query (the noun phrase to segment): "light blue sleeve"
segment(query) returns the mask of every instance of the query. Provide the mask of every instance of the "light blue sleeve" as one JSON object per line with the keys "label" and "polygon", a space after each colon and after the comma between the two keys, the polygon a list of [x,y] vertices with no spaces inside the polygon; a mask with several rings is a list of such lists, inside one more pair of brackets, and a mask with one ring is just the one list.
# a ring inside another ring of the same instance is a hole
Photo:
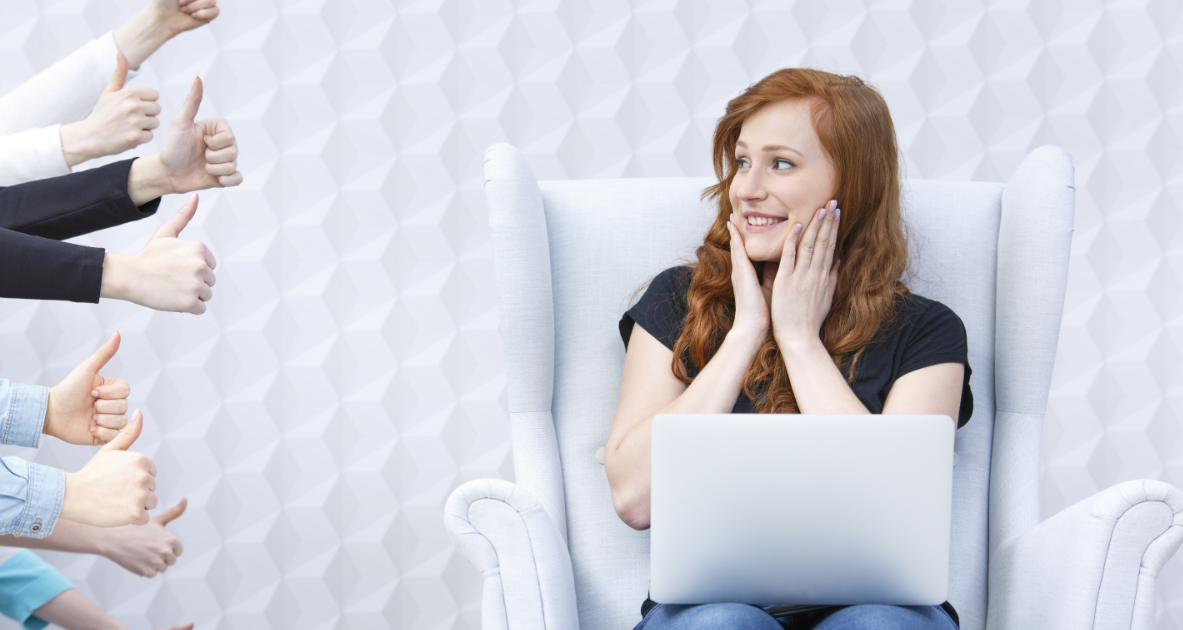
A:
{"label": "light blue sleeve", "polygon": [[50,534],[60,513],[64,496],[64,474],[61,470],[25,461],[17,457],[0,457],[0,535],[13,534],[26,537],[43,538]]}
{"label": "light blue sleeve", "polygon": [[5,379],[0,379],[0,444],[5,444],[36,448],[39,444],[39,439],[43,429],[48,401],[49,387],[12,383]]}
{"label": "light blue sleeve", "polygon": [[23,630],[39,630],[47,626],[47,623],[34,615],[35,611],[63,592],[74,586],[52,567],[28,550],[22,550],[0,565],[0,613],[21,623]]}

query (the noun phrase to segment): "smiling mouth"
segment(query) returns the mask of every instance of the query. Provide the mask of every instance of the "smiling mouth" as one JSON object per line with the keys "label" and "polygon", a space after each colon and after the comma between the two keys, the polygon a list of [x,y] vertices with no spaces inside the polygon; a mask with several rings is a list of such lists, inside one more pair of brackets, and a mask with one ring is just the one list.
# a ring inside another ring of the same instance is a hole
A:
{"label": "smiling mouth", "polygon": [[748,225],[758,227],[769,226],[785,222],[788,218],[776,217],[752,216],[747,216],[746,221]]}

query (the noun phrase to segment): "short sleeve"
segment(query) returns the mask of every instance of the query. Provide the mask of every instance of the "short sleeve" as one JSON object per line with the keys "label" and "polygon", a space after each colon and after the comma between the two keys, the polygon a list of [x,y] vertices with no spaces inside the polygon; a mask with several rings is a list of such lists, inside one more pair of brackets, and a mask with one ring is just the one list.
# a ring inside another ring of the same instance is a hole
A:
{"label": "short sleeve", "polygon": [[944,363],[961,363],[965,368],[961,403],[958,421],[958,428],[967,423],[973,412],[973,398],[970,386],[971,369],[969,364],[967,335],[963,322],[950,308],[938,302],[930,301],[926,310],[915,322],[905,344],[896,378],[920,369]]}
{"label": "short sleeve", "polygon": [[627,348],[635,322],[668,348],[672,350],[681,332],[686,313],[686,297],[692,273],[691,268],[682,266],[668,269],[660,273],[652,280],[642,296],[635,305],[625,312],[620,321],[619,328],[622,339]]}

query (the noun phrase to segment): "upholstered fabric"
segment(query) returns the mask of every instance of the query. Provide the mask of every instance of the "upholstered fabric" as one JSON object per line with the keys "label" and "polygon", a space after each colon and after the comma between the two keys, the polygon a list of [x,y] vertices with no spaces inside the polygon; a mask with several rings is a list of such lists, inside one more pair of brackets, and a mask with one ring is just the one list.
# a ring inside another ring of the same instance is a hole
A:
{"label": "upholstered fabric", "polygon": [[1151,630],[1154,626],[1154,581],[1161,568],[1183,542],[1183,491],[1158,481],[1132,481],[1117,485],[1074,505],[1023,534],[1002,543],[993,555],[989,593],[989,630],[1037,628],[1044,630],[1111,630],[1122,629]]}
{"label": "upholstered fabric", "polygon": [[[713,201],[700,197],[709,180],[685,179],[537,182],[518,151],[498,144],[486,153],[486,190],[493,236],[518,485],[477,480],[459,488],[449,503],[449,530],[460,546],[486,575],[485,627],[553,627],[547,607],[576,610],[582,630],[621,630],[637,623],[648,580],[648,534],[629,529],[615,516],[602,464],[598,459],[614,414],[624,353],[615,324],[652,276],[671,265],[690,260],[716,210]],[[956,441],[950,595],[966,630],[986,628],[988,603],[991,628],[1023,628],[1036,599],[1011,596],[1028,583],[1015,578],[1017,569],[1041,565],[1045,558],[1030,550],[1044,533],[1081,526],[1071,513],[1038,527],[1039,440],[1062,310],[1074,202],[1072,161],[1064,151],[1049,146],[1032,152],[1009,184],[907,181],[902,198],[913,260],[908,280],[914,291],[949,305],[964,321],[969,338],[976,412]],[[1153,575],[1124,572],[1096,582],[1109,590],[1073,590],[1067,597],[1090,599],[1097,611],[1125,610],[1127,602],[1142,617],[1153,612]],[[1165,542],[1146,543],[1146,526],[1111,527],[1120,546],[1115,566],[1129,564],[1140,548],[1160,566],[1175,549]],[[530,574],[523,566],[545,567],[560,585],[510,584],[514,580],[545,580],[541,568]],[[1163,516],[1137,507],[1130,523],[1159,523]],[[1081,544],[1093,545],[1081,557],[1107,553],[1096,536],[1079,536]],[[1044,581],[1051,581],[1055,568],[1045,568]],[[1002,570],[988,563],[993,550]],[[503,568],[516,566],[513,580]]]}

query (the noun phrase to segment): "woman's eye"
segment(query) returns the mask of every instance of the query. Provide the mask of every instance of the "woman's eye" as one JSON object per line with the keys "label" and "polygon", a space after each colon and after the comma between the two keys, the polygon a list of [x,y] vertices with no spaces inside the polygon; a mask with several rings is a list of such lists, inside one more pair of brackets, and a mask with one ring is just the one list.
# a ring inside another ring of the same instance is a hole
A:
{"label": "woman's eye", "polygon": [[778,159],[774,161],[774,167],[778,170],[784,170],[796,166],[791,162],[784,159]]}
{"label": "woman's eye", "polygon": [[748,162],[746,158],[736,158],[735,163],[737,168],[739,169],[748,168]]}

